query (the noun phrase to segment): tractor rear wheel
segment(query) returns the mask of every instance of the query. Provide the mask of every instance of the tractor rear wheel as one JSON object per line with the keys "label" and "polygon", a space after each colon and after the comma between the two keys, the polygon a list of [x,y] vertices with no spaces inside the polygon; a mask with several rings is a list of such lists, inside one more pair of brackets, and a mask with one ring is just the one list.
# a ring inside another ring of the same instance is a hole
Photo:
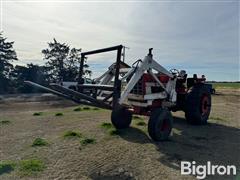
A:
{"label": "tractor rear wheel", "polygon": [[211,92],[210,92],[208,87],[207,87],[203,84],[198,84],[200,85],[196,85],[191,88],[186,97],[185,116],[187,121],[191,124],[200,125],[207,124],[207,121],[210,114],[211,108]]}
{"label": "tractor rear wheel", "polygon": [[156,141],[162,141],[167,140],[171,132],[173,123],[173,118],[170,111],[168,109],[164,109],[160,108],[162,109],[156,109],[153,111],[152,111],[148,124],[148,132],[151,138]]}
{"label": "tractor rear wheel", "polygon": [[124,107],[120,107],[122,106],[118,107],[112,111],[111,117],[111,121],[113,125],[114,125],[116,129],[121,129],[128,128],[130,126],[132,119],[132,113]]}

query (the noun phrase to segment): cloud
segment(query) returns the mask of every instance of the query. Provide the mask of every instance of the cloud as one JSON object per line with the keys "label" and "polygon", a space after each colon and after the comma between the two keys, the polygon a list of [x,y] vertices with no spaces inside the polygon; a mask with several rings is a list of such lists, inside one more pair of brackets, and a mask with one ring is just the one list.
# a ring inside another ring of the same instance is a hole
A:
{"label": "cloud", "polygon": [[[3,2],[3,17],[4,35],[15,41],[15,45],[20,61],[28,63],[33,60],[38,63],[43,63],[42,58],[41,50],[47,47],[47,42],[51,41],[54,36],[58,41],[68,43],[73,47],[81,48],[85,51],[114,45],[123,44],[131,48],[127,50],[126,59],[131,63],[145,56],[150,47],[154,47],[154,56],[157,61],[168,68],[175,67],[186,69],[191,73],[205,73],[210,79],[225,80],[239,80],[239,2],[193,2],[128,2],[88,3],[84,2],[74,3],[57,3],[49,2],[37,3],[9,2]],[[101,63],[110,64],[110,62],[115,60],[113,53],[89,57],[89,63]]]}

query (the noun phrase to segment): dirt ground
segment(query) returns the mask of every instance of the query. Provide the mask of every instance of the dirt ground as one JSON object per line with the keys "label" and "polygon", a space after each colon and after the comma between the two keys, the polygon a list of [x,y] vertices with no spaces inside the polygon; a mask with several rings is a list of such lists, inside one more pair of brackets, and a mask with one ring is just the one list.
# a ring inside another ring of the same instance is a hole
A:
{"label": "dirt ground", "polygon": [[[104,110],[90,110],[76,112],[72,110],[78,105],[71,102],[53,97],[37,95],[33,97],[26,96],[12,97],[0,97],[0,119],[9,120],[10,124],[2,124],[0,128],[0,159],[5,160],[18,161],[25,159],[37,157],[45,163],[46,167],[43,171],[35,175],[21,177],[16,170],[6,173],[0,174],[0,179],[107,179],[117,180],[118,179],[138,179],[142,180],[157,179],[168,179],[172,180],[179,179],[196,179],[195,176],[184,176],[180,174],[180,161],[195,161],[199,164],[206,164],[207,160],[214,164],[231,165],[236,165],[239,173],[240,163],[240,94],[240,90],[221,89],[223,90],[218,90],[218,94],[212,96],[212,111],[210,117],[209,124],[204,126],[194,126],[187,124],[182,112],[173,113],[174,117],[174,128],[169,141],[156,143],[151,140],[147,133],[147,126],[137,126],[137,120],[133,120],[131,127],[122,131],[119,135],[113,136],[109,135],[100,125],[104,122],[110,122],[110,111]],[[68,130],[75,130],[79,131],[86,137],[91,137],[96,139],[96,143],[85,146],[81,145],[78,139],[64,139],[63,134]],[[39,147],[31,147],[32,141],[38,137],[44,138],[51,143],[47,146]],[[208,176],[207,179],[237,179],[237,177],[229,176]],[[42,116],[33,116],[33,112],[43,112]],[[62,112],[64,116],[54,116],[58,112]]]}

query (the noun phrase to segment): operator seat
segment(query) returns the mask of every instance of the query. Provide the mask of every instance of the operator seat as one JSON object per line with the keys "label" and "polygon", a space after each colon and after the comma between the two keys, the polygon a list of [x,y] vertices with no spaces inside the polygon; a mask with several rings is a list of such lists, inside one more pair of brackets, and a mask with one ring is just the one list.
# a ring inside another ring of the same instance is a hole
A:
{"label": "operator seat", "polygon": [[182,88],[186,87],[184,85],[185,82],[186,84],[187,76],[186,71],[185,70],[181,70],[178,75],[177,78],[176,85],[176,89]]}

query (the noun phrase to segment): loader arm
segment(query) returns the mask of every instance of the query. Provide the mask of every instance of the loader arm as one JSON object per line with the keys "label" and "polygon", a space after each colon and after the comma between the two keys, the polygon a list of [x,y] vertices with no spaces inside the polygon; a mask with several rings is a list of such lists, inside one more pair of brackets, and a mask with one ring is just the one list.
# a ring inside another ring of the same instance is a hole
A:
{"label": "loader arm", "polygon": [[146,56],[139,66],[135,67],[134,67],[128,72],[124,78],[125,79],[129,76],[134,72],[134,73],[127,85],[121,94],[121,99],[120,97],[119,102],[120,106],[124,102],[131,91],[136,84],[145,72],[148,71],[153,77],[160,86],[169,94],[171,93],[167,90],[165,88],[163,85],[156,77],[152,72],[152,69],[156,70],[158,72],[166,75],[170,77],[171,78],[173,78],[173,75],[167,70],[159,64],[153,59],[151,55],[147,55],[149,56]]}

